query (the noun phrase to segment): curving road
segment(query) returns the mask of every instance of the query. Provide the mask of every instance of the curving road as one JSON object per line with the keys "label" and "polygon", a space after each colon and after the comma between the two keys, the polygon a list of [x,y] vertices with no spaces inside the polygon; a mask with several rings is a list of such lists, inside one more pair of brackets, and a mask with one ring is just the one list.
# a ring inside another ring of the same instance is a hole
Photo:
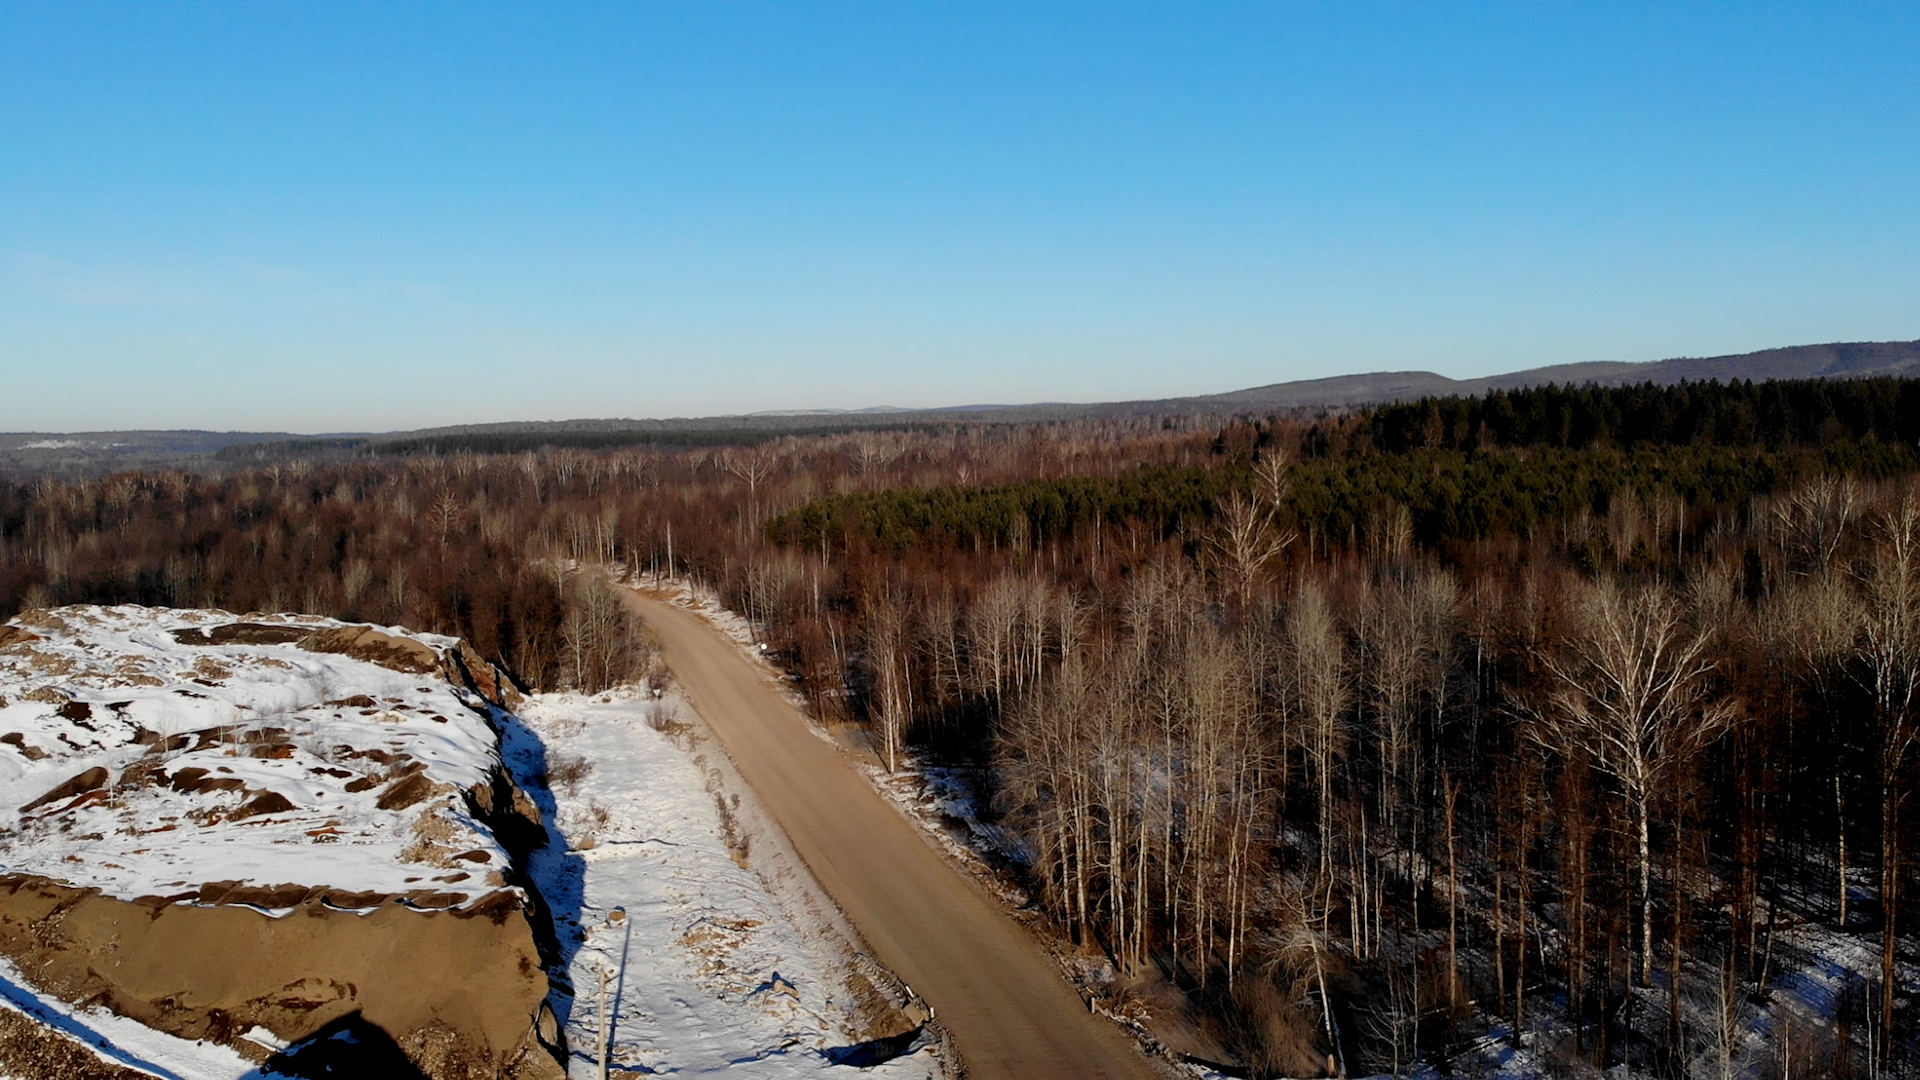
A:
{"label": "curving road", "polygon": [[1026,930],[1004,914],[984,891],[931,846],[831,745],[808,730],[807,721],[735,646],[698,615],[641,594],[628,594],[661,643],[667,664],[723,747],[825,889],[864,937],[874,955],[932,1005],[962,1059],[968,1080],[1034,1080],[1099,1077],[1148,1079],[1160,1075],[1119,1030],[1087,1010]]}

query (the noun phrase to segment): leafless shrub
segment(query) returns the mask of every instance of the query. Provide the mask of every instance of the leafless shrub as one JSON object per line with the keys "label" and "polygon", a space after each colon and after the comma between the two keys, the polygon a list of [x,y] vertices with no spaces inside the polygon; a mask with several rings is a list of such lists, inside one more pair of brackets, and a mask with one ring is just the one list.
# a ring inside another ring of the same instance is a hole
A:
{"label": "leafless shrub", "polygon": [[1250,978],[1239,981],[1231,994],[1232,1020],[1230,1031],[1236,1049],[1253,1077],[1312,1076],[1325,1071],[1326,1062],[1315,1020],[1269,978]]}
{"label": "leafless shrub", "polygon": [[577,793],[580,783],[593,771],[593,764],[579,755],[555,754],[550,758],[547,772],[549,783],[564,790],[570,794]]}
{"label": "leafless shrub", "polygon": [[572,843],[575,848],[585,850],[598,846],[600,837],[611,823],[612,814],[609,808],[602,804],[591,801],[575,815],[569,831],[574,835]]}
{"label": "leafless shrub", "polygon": [[657,653],[650,662],[643,678],[643,687],[649,692],[657,696],[670,690],[675,684],[674,675]]}
{"label": "leafless shrub", "polygon": [[676,735],[688,729],[687,725],[679,719],[679,709],[677,703],[671,700],[655,700],[647,703],[643,710],[643,714],[646,724],[655,731],[670,735]]}

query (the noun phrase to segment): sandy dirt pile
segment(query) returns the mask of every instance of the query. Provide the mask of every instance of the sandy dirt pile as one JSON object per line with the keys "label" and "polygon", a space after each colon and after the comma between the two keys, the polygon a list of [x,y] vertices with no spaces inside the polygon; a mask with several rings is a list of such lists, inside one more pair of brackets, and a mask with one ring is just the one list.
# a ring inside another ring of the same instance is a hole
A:
{"label": "sandy dirt pile", "polygon": [[553,937],[538,895],[522,887],[522,856],[546,841],[541,815],[501,765],[498,733],[485,704],[511,704],[504,680],[453,639],[305,617],[92,607],[26,613],[0,629],[0,950],[43,994],[102,1005],[166,1033],[227,1044],[256,1059],[340,1021],[373,1026],[430,1077],[555,1076],[560,1070],[539,1032],[549,988],[538,943]]}

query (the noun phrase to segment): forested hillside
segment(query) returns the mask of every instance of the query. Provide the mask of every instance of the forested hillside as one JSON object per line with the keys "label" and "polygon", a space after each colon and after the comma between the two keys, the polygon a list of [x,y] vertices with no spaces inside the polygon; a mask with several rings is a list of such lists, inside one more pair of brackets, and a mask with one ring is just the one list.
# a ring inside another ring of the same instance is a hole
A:
{"label": "forested hillside", "polygon": [[1129,978],[1171,981],[1243,1073],[1261,1075],[1478,1070],[1513,1044],[1513,1067],[1569,1076],[1621,1065],[1657,1076],[1916,1075],[1915,757],[1920,757],[1920,502],[1916,383],[1882,382],[1545,389],[1420,402],[1316,421],[1258,418],[1207,427],[1154,419],[793,436],[742,449],[562,451],[266,467],[223,478],[125,473],[95,483],[0,485],[0,609],[88,601],[296,609],[464,634],[534,685],[598,687],[619,680],[633,630],[584,564],[694,576],[748,615],[822,717],[864,723],[889,768],[933,761],[975,770],[1026,884],[1060,934]]}
{"label": "forested hillside", "polygon": [[1379,449],[1393,453],[1415,448],[1557,447],[1566,448],[1701,445],[1748,447],[1816,446],[1838,442],[1884,442],[1912,446],[1920,437],[1920,381],[1888,379],[1703,382],[1622,387],[1558,386],[1492,391],[1481,397],[1432,398],[1374,409],[1367,434]]}

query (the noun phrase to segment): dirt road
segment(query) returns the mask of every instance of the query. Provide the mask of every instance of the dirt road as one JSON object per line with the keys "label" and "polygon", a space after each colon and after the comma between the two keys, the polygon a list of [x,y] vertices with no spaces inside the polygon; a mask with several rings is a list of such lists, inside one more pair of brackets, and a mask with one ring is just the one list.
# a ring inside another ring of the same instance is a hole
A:
{"label": "dirt road", "polygon": [[1110,1022],[1090,1014],[1027,931],[998,909],[994,901],[939,853],[828,743],[807,730],[807,721],[748,659],[698,615],[636,593],[633,602],[663,644],[666,661],[704,719],[796,849],[882,962],[932,1005],[964,1062],[969,1080],[1043,1080],[1084,1077],[1153,1078],[1157,1071]]}

